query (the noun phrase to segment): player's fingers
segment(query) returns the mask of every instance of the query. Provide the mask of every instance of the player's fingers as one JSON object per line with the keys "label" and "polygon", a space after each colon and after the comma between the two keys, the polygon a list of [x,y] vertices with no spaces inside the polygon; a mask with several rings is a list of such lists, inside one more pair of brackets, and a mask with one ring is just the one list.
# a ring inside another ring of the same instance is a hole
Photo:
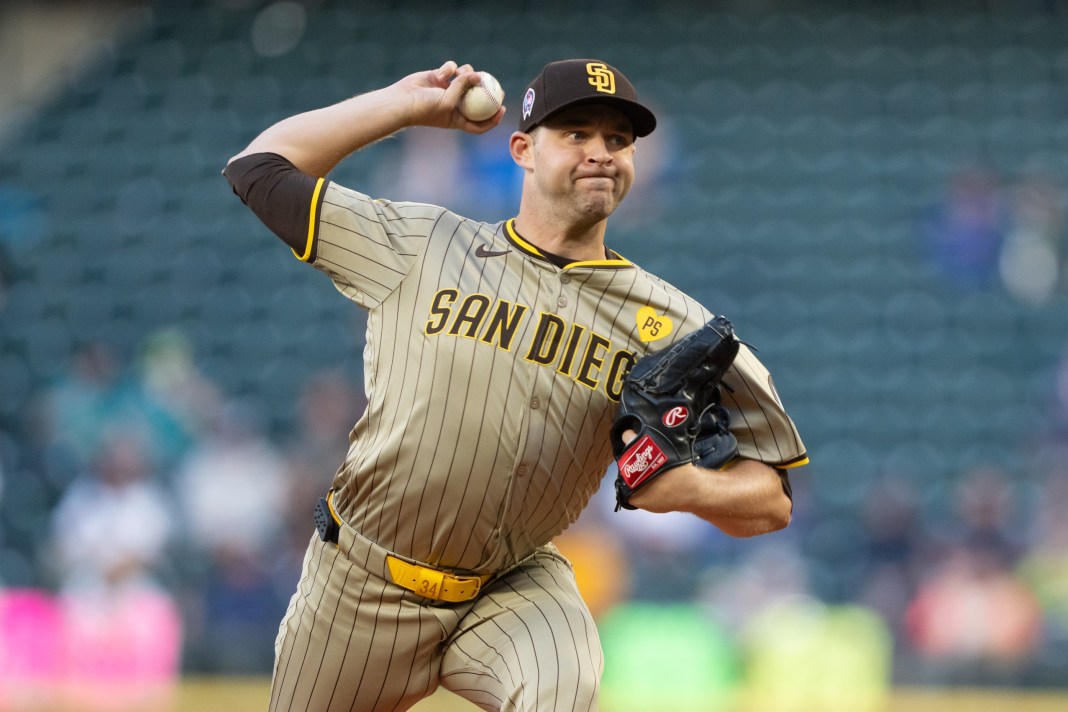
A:
{"label": "player's fingers", "polygon": [[637,433],[630,429],[625,429],[622,434],[624,445],[628,445],[637,437]]}
{"label": "player's fingers", "polygon": [[457,63],[451,59],[442,64],[439,68],[431,72],[432,84],[443,87],[447,87],[457,72]]}
{"label": "player's fingers", "polygon": [[473,70],[469,64],[458,68],[454,76],[450,90],[458,91],[460,96],[468,89],[478,85],[481,81],[481,74]]}
{"label": "player's fingers", "polygon": [[[463,94],[469,89],[479,84],[482,78],[477,72],[469,71],[464,73],[457,73],[445,90],[445,95],[444,100],[447,105],[455,107],[458,106]],[[470,68],[470,64],[465,66]]]}
{"label": "player's fingers", "polygon": [[455,114],[457,118],[454,127],[473,134],[483,134],[495,128],[501,121],[507,110],[502,106],[494,116],[486,120],[479,122],[474,122],[466,118],[457,110]]}

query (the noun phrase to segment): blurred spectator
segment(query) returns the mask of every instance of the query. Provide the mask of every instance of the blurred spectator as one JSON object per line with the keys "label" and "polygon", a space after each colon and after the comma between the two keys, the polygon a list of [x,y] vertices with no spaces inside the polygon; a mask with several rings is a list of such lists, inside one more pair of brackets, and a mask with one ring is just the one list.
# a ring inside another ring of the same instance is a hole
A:
{"label": "blurred spectator", "polygon": [[1053,377],[1052,398],[1050,398],[1050,411],[1048,421],[1048,432],[1044,435],[1051,440],[1068,445],[1068,345],[1061,352],[1059,359],[1053,367]]}
{"label": "blurred spectator", "polygon": [[979,467],[967,473],[958,484],[955,491],[955,506],[960,528],[960,544],[984,559],[988,559],[993,566],[1010,571],[1015,567],[1026,545],[1027,528],[1019,499],[1020,492],[1015,484],[1002,471],[989,467]]}
{"label": "blurred spectator", "polygon": [[518,207],[521,174],[507,150],[507,137],[512,129],[504,125],[494,128],[489,134],[474,138],[459,133],[423,128],[411,128],[395,137],[400,143],[398,160],[382,164],[375,180],[375,191],[384,198],[403,195],[405,199],[450,206],[455,212],[490,222],[509,218]]}
{"label": "blurred spectator", "polygon": [[85,463],[99,440],[101,427],[109,420],[109,404],[118,386],[118,365],[111,349],[102,342],[90,342],[77,349],[71,358],[67,370],[42,398],[44,415],[42,422],[44,437],[57,442],[60,446],[70,450],[80,462]]}
{"label": "blurred spectator", "polygon": [[786,601],[807,599],[810,594],[809,574],[804,558],[794,545],[779,540],[770,540],[756,545],[737,566],[707,569],[699,600],[710,608],[711,614],[736,635],[740,635],[752,622]]}
{"label": "blurred spectator", "polygon": [[453,201],[448,204],[458,213],[491,222],[505,219],[514,215],[518,208],[522,179],[522,172],[513,161],[507,148],[509,135],[512,129],[510,125],[498,125],[489,134],[480,137],[462,136],[463,154],[463,179],[467,183],[460,187]]}
{"label": "blurred spectator", "polygon": [[61,625],[57,664],[60,678],[52,692],[60,698],[59,708],[104,712],[122,712],[166,707],[177,677],[182,625],[175,600],[159,583],[174,532],[175,519],[168,496],[157,482],[144,446],[135,434],[113,429],[104,433],[87,470],[67,489],[53,515],[50,540],[62,593],[58,601]]}
{"label": "blurred spectator", "polygon": [[231,401],[219,411],[211,428],[190,450],[174,474],[174,487],[181,505],[190,542],[198,549],[204,551],[231,550],[266,559],[278,541],[287,501],[288,476],[281,454],[261,433],[256,421],[257,415],[244,406]]}
{"label": "blurred spectator", "polygon": [[462,136],[457,132],[418,127],[400,133],[397,137],[399,155],[392,161],[382,163],[374,181],[376,195],[388,199],[393,196],[404,195],[408,200],[443,205],[451,205],[465,185],[464,174]]}
{"label": "blurred spectator", "polygon": [[1042,485],[1035,517],[1035,538],[1032,546],[1021,563],[1020,574],[1035,594],[1044,614],[1043,661],[1055,669],[1063,670],[1068,664],[1068,517],[1064,516],[1068,508],[1068,472],[1062,467],[1055,467],[1050,471]]}
{"label": "blurred spectator", "polygon": [[1065,226],[1065,194],[1063,185],[1055,176],[1045,173],[1033,172],[1024,175],[1012,189],[1012,209],[1011,226],[1007,233],[999,258],[1000,274],[1007,290],[1016,298],[1026,303],[1041,304],[1048,302],[1064,281],[1062,248]]}
{"label": "blurred spectator", "polygon": [[1016,574],[1000,565],[998,557],[988,557],[977,551],[963,547],[953,547],[940,565],[923,580],[907,612],[908,642],[932,665],[927,671],[938,679],[949,679],[958,683],[1009,682],[1037,651],[1042,627],[1041,610],[1033,593]]}
{"label": "blurred spectator", "polygon": [[54,561],[62,589],[74,591],[101,590],[111,591],[128,587],[154,587],[173,535],[175,522],[170,500],[159,485],[143,445],[135,434],[114,430],[105,434],[91,459],[89,469],[79,476],[63,495],[53,514],[50,539],[55,556]]}
{"label": "blurred spectator", "polygon": [[270,564],[236,548],[219,547],[207,555],[205,573],[189,604],[187,658],[188,668],[200,672],[223,674],[268,674],[273,663],[274,641],[278,631],[278,623],[285,611],[286,599],[299,571],[286,584],[285,592],[272,581]]}
{"label": "blurred spectator", "polygon": [[1018,487],[1001,471],[991,467],[977,467],[962,476],[953,491],[952,510],[934,516],[928,523],[928,536],[941,548],[935,560],[916,562],[925,565],[905,613],[904,640],[907,650],[919,653],[924,664],[919,673],[940,676],[959,683],[1015,682],[1014,676],[1022,675],[1038,648],[1042,626],[1041,611],[1034,595],[1015,570],[1026,547],[1028,529]]}
{"label": "blurred spectator", "polygon": [[300,482],[310,479],[321,496],[329,485],[335,472],[343,461],[349,445],[349,434],[366,407],[365,397],[342,372],[325,370],[310,376],[302,387],[298,403],[298,419],[295,431],[284,437],[286,454],[298,476]]}
{"label": "blurred spectator", "polygon": [[138,363],[138,373],[140,384],[147,396],[157,403],[176,422],[178,432],[172,436],[180,441],[175,450],[180,451],[208,427],[210,419],[222,406],[222,397],[217,388],[197,367],[191,345],[184,333],[176,329],[164,329],[152,333],[144,340]]}
{"label": "blurred spectator", "polygon": [[[618,513],[613,512],[615,499],[612,487],[605,485],[606,478],[578,520],[552,541],[572,563],[579,589],[595,620],[599,621],[606,615],[611,614],[620,603],[624,603],[635,594],[634,587],[637,579],[633,571],[635,559],[631,550],[633,542],[622,534],[624,523],[619,521]],[[626,514],[638,514],[639,510]]]}
{"label": "blurred spectator", "polygon": [[77,460],[84,463],[100,442],[106,430],[124,430],[139,437],[146,447],[144,454],[155,466],[165,469],[171,465],[189,443],[189,436],[178,416],[156,398],[156,394],[144,388],[138,375],[129,373],[106,342],[96,341],[82,345],[72,356],[68,369],[44,395],[45,435],[70,451]]}
{"label": "blurred spectator", "polygon": [[921,227],[924,255],[940,276],[957,287],[976,289],[992,286],[997,278],[998,262],[1009,221],[1004,190],[997,175],[986,167],[974,166],[959,171],[952,179],[943,200],[931,209],[923,218]]}
{"label": "blurred spectator", "polygon": [[271,564],[283,542],[290,488],[289,475],[280,452],[260,433],[255,414],[237,403],[226,403],[201,441],[195,444],[174,475],[174,485],[182,509],[191,556],[200,566],[186,592],[187,638],[187,665],[196,670],[210,672],[268,672],[277,622],[285,611],[284,599],[272,585]]}
{"label": "blurred spectator", "polygon": [[864,558],[867,568],[856,600],[880,614],[897,636],[903,632],[905,611],[915,591],[922,559],[926,554],[924,537],[920,524],[915,493],[900,477],[888,477],[874,483],[866,494],[861,513],[861,521],[866,530],[868,543]]}
{"label": "blurred spectator", "polygon": [[311,513],[318,499],[325,495],[349,447],[349,434],[366,407],[365,396],[340,371],[324,370],[312,375],[302,387],[298,403],[298,417],[295,430],[284,437],[284,451],[290,472],[290,489],[287,499],[289,504],[284,513],[286,546],[275,558],[278,583],[289,593],[296,580],[313,526]]}
{"label": "blurred spectator", "polygon": [[599,520],[623,546],[626,552],[627,568],[631,578],[628,588],[631,597],[640,601],[667,601],[690,600],[699,590],[699,573],[722,547],[731,545],[730,540],[706,522],[695,516],[682,512],[655,513],[639,510],[615,512],[615,493],[611,485],[617,475],[614,462],[580,521],[591,523]]}

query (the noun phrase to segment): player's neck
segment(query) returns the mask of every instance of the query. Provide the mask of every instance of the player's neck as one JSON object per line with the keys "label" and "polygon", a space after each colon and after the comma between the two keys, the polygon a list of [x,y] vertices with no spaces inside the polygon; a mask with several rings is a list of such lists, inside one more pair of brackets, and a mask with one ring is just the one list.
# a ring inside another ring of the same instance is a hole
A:
{"label": "player's neck", "polygon": [[561,224],[557,221],[543,219],[539,216],[527,214],[521,209],[515,220],[515,228],[524,239],[539,249],[565,258],[578,261],[601,260],[605,259],[604,237],[607,223],[604,219],[588,225]]}

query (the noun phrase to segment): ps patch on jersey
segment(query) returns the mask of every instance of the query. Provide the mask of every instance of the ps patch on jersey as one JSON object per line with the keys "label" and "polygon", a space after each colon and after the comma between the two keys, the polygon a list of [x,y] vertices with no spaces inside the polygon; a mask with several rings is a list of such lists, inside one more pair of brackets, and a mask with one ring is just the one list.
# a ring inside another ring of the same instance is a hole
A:
{"label": "ps patch on jersey", "polygon": [[639,309],[635,316],[640,340],[645,343],[651,342],[665,337],[672,333],[674,324],[671,318],[666,315],[658,314],[656,310],[648,306]]}

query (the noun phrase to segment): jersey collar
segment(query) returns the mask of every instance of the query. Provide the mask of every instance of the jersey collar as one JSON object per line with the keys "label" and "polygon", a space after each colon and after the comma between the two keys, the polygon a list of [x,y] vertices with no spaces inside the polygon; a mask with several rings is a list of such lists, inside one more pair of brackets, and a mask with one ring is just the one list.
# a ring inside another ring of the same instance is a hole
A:
{"label": "jersey collar", "polygon": [[520,251],[536,259],[553,264],[562,269],[567,270],[577,268],[603,268],[616,269],[633,267],[633,264],[611,249],[606,247],[607,257],[601,260],[572,260],[541,250],[521,237],[515,227],[515,217],[505,222],[504,229],[506,238]]}

